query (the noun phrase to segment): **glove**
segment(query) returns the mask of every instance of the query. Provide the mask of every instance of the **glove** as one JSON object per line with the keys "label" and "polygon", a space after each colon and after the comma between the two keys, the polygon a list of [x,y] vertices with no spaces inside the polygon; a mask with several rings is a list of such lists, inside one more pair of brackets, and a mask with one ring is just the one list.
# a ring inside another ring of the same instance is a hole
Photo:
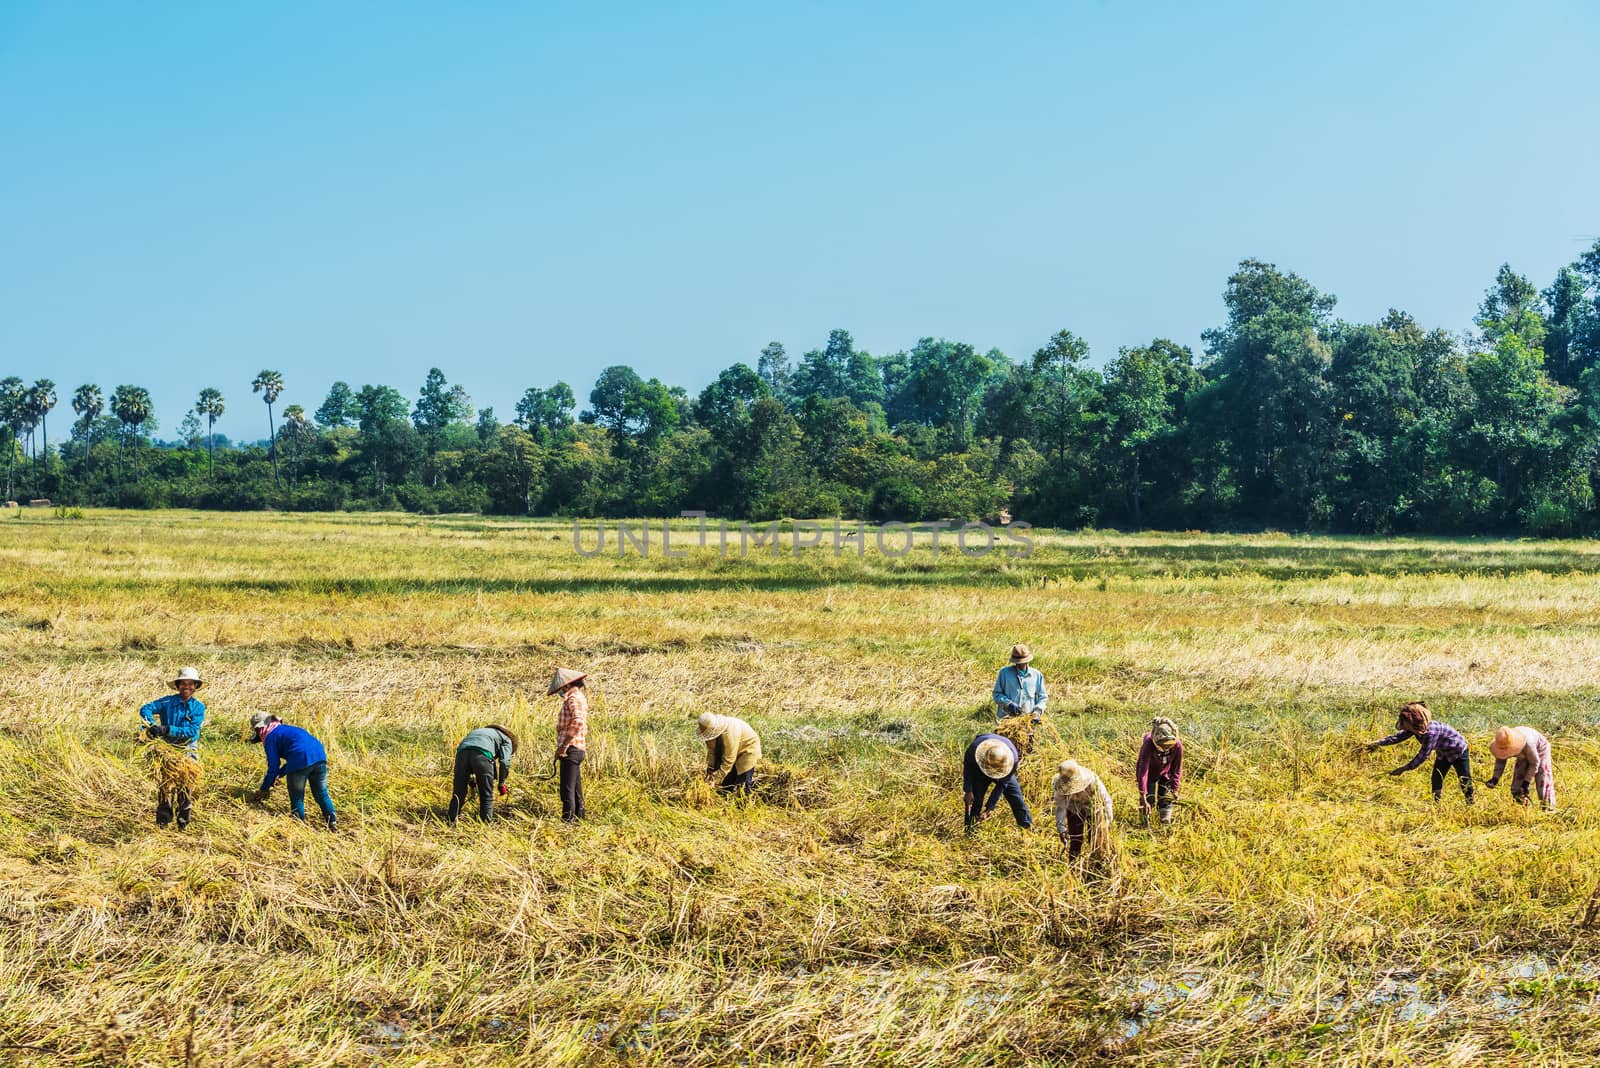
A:
{"label": "glove", "polygon": [[145,733],[148,738],[153,739],[165,738],[168,733],[168,729],[162,726],[155,724],[151,724],[146,728]]}
{"label": "glove", "polygon": [[506,783],[500,783],[498,786],[498,794],[503,797],[508,796],[509,792]]}
{"label": "glove", "polygon": [[1031,723],[1034,725],[1039,725],[1042,721],[1042,715],[1036,712],[1031,716]]}
{"label": "glove", "polygon": [[258,790],[255,796],[255,799],[258,804],[265,804],[269,796],[269,792],[266,790]]}
{"label": "glove", "polygon": [[1020,712],[1020,708],[1016,703],[1011,701],[1006,701],[1004,706],[1008,714],[1014,715]]}

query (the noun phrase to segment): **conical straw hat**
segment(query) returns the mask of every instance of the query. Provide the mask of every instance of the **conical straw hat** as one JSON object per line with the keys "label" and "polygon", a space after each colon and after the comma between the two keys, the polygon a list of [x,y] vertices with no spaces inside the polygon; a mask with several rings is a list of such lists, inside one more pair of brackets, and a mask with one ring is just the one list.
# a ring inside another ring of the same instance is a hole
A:
{"label": "conical straw hat", "polygon": [[551,695],[555,694],[562,688],[572,683],[587,678],[587,673],[564,668],[558,668],[555,673],[546,694]]}

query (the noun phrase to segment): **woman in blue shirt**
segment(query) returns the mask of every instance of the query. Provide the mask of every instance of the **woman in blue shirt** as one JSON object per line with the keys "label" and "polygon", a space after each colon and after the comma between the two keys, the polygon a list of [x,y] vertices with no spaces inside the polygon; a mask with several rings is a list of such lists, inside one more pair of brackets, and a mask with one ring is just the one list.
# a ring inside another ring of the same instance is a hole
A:
{"label": "woman in blue shirt", "polygon": [[304,798],[308,786],[331,831],[337,828],[336,812],[327,788],[326,752],[321,742],[304,729],[282,723],[276,715],[259,712],[251,717],[251,727],[255,740],[262,744],[267,766],[267,770],[257,795],[258,802],[265,803],[272,786],[280,774],[285,780],[293,815],[302,821],[306,819]]}

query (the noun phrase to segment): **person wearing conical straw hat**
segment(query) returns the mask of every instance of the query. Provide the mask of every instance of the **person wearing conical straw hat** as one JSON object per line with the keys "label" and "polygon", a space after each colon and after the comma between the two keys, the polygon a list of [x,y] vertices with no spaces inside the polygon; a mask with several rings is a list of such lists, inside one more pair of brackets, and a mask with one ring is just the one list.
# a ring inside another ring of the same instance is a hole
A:
{"label": "person wearing conical straw hat", "polygon": [[1012,647],[1008,665],[999,672],[993,690],[996,721],[1021,714],[1031,714],[1035,723],[1046,709],[1048,697],[1042,673],[1030,666],[1033,657],[1027,645],[1017,644]]}
{"label": "person wearing conical straw hat", "polygon": [[1103,783],[1095,773],[1074,760],[1065,760],[1060,763],[1051,784],[1058,835],[1073,862],[1082,857],[1087,862],[1097,862],[1106,857],[1110,851],[1113,810],[1111,798]]}
{"label": "person wearing conical straw hat", "polygon": [[1008,801],[1017,825],[1026,830],[1031,828],[1033,820],[1017,777],[1017,770],[1021,760],[1021,752],[1011,739],[992,733],[984,733],[976,736],[966,749],[963,759],[964,819],[966,832],[973,833],[978,823],[991,817],[1002,796]]}
{"label": "person wearing conical straw hat", "polygon": [[495,791],[504,796],[508,795],[507,781],[518,742],[512,730],[498,724],[489,724],[470,731],[459,744],[455,756],[451,799],[448,811],[449,822],[454,825],[467,799],[469,790],[475,785],[479,800],[480,817],[484,823],[493,823]]}
{"label": "person wearing conical straw hat", "polygon": [[1489,749],[1496,762],[1492,776],[1484,783],[1487,788],[1497,788],[1508,760],[1515,760],[1510,790],[1512,798],[1519,803],[1528,803],[1531,784],[1547,810],[1554,811],[1556,804],[1551,747],[1547,738],[1534,728],[1525,725],[1516,727],[1503,726],[1498,729]]}
{"label": "person wearing conical straw hat", "polygon": [[[144,732],[148,738],[161,740],[198,765],[198,738],[205,719],[206,706],[193,695],[205,684],[195,667],[184,666],[170,683],[175,692],[145,704],[139,710],[139,715],[146,725]],[[198,778],[197,774],[172,775],[163,770],[159,787],[155,819],[158,826],[164,827],[175,818],[178,830],[185,829],[192,818],[193,784]],[[180,755],[172,752],[163,761]]]}
{"label": "person wearing conical straw hat", "polygon": [[1137,759],[1135,776],[1140,798],[1142,821],[1148,826],[1150,811],[1155,808],[1162,825],[1169,825],[1173,819],[1173,810],[1181,778],[1183,749],[1176,724],[1168,717],[1158,716],[1153,719],[1150,731],[1144,736]]}
{"label": "person wearing conical straw hat", "polygon": [[748,795],[751,791],[755,767],[761,758],[761,743],[758,733],[745,721],[737,717],[707,712],[698,717],[697,736],[707,747],[707,765],[705,775],[707,782],[722,777],[717,789]]}
{"label": "person wearing conical straw hat", "polygon": [[581,766],[585,756],[588,702],[585,687],[587,673],[561,667],[555,673],[547,690],[547,696],[561,696],[562,704],[558,714],[555,758],[557,763],[563,822],[573,823],[586,817],[581,778]]}
{"label": "person wearing conical straw hat", "polygon": [[1397,776],[1419,767],[1431,752],[1435,758],[1430,781],[1434,801],[1440,801],[1447,772],[1452,770],[1457,774],[1467,805],[1474,804],[1474,784],[1471,775],[1469,744],[1459,732],[1449,725],[1434,720],[1431,710],[1422,702],[1411,702],[1402,707],[1396,721],[1397,732],[1367,745],[1365,749],[1370,752],[1380,747],[1397,744],[1409,738],[1415,738],[1421,743],[1416,756],[1406,764],[1390,771],[1390,775]]}

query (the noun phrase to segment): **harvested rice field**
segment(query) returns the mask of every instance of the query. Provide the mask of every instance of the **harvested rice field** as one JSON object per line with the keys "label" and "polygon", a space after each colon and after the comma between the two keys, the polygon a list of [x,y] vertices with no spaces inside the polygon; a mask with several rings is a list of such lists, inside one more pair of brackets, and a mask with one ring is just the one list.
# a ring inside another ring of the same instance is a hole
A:
{"label": "harvested rice field", "polygon": [[[925,534],[905,553],[881,551],[871,531],[836,551],[784,526],[776,552],[699,547],[696,524],[674,526],[673,553],[596,543],[596,525],[483,518],[90,511],[80,520],[25,508],[0,523],[0,1061],[21,1065],[389,1065],[1594,1064],[1600,1056],[1600,543],[1029,531],[1032,550],[968,555]],[[1012,643],[1028,643],[1050,686],[1049,710],[1019,775],[1038,825],[1022,832],[1003,807],[970,838],[962,832],[961,751],[993,719],[990,689]],[[137,713],[185,664],[199,668],[207,710],[193,823],[184,831],[155,826],[156,773],[143,755]],[[326,744],[338,832],[289,819],[282,787],[257,805],[263,758],[243,730],[257,710],[311,730]],[[1100,774],[1116,805],[1116,870],[1087,880],[1069,868],[1053,830],[1047,781],[1064,756]],[[454,746],[474,725],[507,723],[522,739],[503,820],[445,822]],[[1363,754],[1407,700],[1422,700],[1471,742],[1478,803],[1468,808],[1452,778],[1436,806],[1424,768],[1393,778],[1415,743]],[[543,691],[557,665],[591,672],[586,823],[562,825],[551,762],[557,702]],[[1559,809],[1547,813],[1485,787],[1493,729],[1526,722],[1552,739]],[[753,802],[734,802],[705,784],[693,720],[707,710],[746,718],[764,741]],[[1132,771],[1142,733],[1159,713],[1181,727],[1186,771],[1172,827],[1141,828]]]}

